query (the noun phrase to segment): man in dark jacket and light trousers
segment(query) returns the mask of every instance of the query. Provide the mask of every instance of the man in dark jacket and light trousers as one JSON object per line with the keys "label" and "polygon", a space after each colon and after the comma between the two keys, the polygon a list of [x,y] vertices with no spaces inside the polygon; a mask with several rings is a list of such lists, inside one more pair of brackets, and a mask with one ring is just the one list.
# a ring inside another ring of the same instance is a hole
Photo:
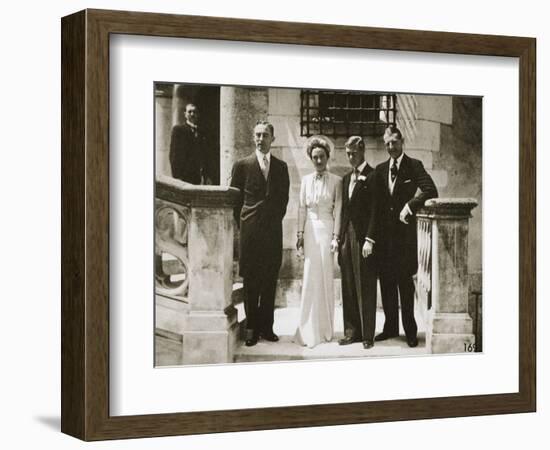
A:
{"label": "man in dark jacket and light trousers", "polygon": [[385,130],[384,141],[390,158],[376,167],[379,198],[378,210],[376,251],[379,273],[382,300],[385,317],[383,332],[375,337],[376,342],[399,336],[398,314],[398,296],[401,304],[402,321],[408,345],[415,348],[418,344],[417,333],[417,326],[414,316],[414,296],[415,288],[412,276],[417,272],[417,243],[416,212],[427,200],[439,196],[436,187],[431,177],[425,170],[421,161],[409,157],[403,153],[403,137],[400,130],[395,125],[391,125]]}
{"label": "man in dark jacket and light trousers", "polygon": [[265,121],[259,121],[254,129],[255,152],[236,162],[232,168],[231,186],[239,189],[241,196],[240,204],[235,210],[235,218],[240,227],[240,248],[239,267],[243,282],[247,334],[245,344],[252,347],[261,338],[274,342],[278,341],[278,337],[273,331],[275,294],[278,275],[282,260],[282,220],[285,215],[289,197],[289,175],[286,163],[271,155],[270,149],[274,138],[274,130],[272,125]]}

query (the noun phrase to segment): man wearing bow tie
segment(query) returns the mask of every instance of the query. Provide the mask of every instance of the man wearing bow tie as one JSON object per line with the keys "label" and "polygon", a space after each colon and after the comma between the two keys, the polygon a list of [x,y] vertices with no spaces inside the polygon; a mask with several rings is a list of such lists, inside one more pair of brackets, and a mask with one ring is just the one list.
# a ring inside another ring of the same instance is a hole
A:
{"label": "man wearing bow tie", "polygon": [[170,145],[169,158],[173,177],[192,184],[211,184],[211,179],[207,169],[208,165],[207,156],[207,150],[204,137],[200,132],[197,124],[198,120],[198,111],[194,104],[190,103],[185,106],[185,114],[186,122],[181,125],[175,125],[172,130]]}
{"label": "man wearing bow tie", "polygon": [[260,338],[273,342],[278,341],[278,337],[273,331],[275,294],[278,275],[282,260],[282,220],[285,215],[289,196],[289,175],[286,163],[272,155],[270,151],[271,145],[275,138],[273,125],[265,121],[259,121],[254,129],[255,152],[235,163],[232,170],[231,186],[240,190],[241,200],[235,211],[235,218],[240,227],[240,250],[239,265],[240,273],[243,278],[244,299],[246,318],[246,346],[254,346]]}
{"label": "man wearing bow tie", "polygon": [[398,303],[400,299],[402,320],[408,345],[415,348],[418,344],[417,335],[417,326],[414,316],[414,295],[415,289],[413,276],[417,271],[417,233],[415,213],[422,207],[426,200],[439,196],[436,187],[431,177],[425,170],[421,161],[409,157],[403,153],[403,137],[399,129],[394,125],[389,125],[385,132],[384,141],[390,158],[376,167],[379,194],[377,254],[382,300],[385,317],[383,332],[375,337],[376,342],[399,336],[398,311]]}
{"label": "man wearing bow tie", "polygon": [[370,349],[374,345],[377,287],[377,273],[373,251],[376,239],[376,205],[377,199],[375,170],[364,160],[365,145],[361,136],[351,136],[345,144],[347,157],[352,169],[343,179],[343,194],[340,242],[340,251],[338,256],[342,277],[342,296],[344,323],[344,338],[339,341],[340,346],[362,341],[364,349]]}

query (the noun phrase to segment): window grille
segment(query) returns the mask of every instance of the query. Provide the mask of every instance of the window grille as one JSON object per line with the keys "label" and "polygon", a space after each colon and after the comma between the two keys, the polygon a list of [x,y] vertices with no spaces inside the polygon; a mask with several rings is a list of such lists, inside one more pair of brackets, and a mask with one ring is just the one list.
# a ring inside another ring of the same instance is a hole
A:
{"label": "window grille", "polygon": [[301,90],[301,135],[307,137],[318,134],[334,137],[348,137],[352,135],[367,136],[379,136],[383,134],[385,128],[390,124],[395,124],[397,119],[396,94],[390,93],[368,93],[352,91]]}

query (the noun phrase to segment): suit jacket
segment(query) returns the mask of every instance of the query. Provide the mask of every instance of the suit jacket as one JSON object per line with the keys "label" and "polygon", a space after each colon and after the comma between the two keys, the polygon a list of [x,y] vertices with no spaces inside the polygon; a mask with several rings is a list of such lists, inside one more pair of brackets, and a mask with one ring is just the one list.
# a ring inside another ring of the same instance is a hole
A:
{"label": "suit jacket", "polygon": [[348,192],[353,171],[351,171],[343,177],[343,193],[342,212],[340,240],[343,242],[344,236],[347,230],[350,220],[353,225],[358,240],[362,244],[366,237],[376,242],[376,235],[377,231],[376,222],[377,217],[376,212],[378,196],[376,191],[377,187],[375,172],[372,167],[366,164],[360,175],[358,180],[355,185],[350,199]]}
{"label": "suit jacket", "polygon": [[240,228],[240,274],[245,277],[259,273],[263,270],[272,270],[278,272],[282,258],[282,221],[285,215],[289,197],[289,177],[287,164],[271,155],[268,179],[265,180],[255,153],[236,162],[232,168],[231,186],[239,189],[241,193],[240,203],[235,209],[235,218]]}
{"label": "suit jacket", "polygon": [[[426,200],[439,196],[436,187],[431,177],[425,170],[421,161],[411,158],[404,154],[396,179],[393,194],[389,191],[388,176],[391,158],[377,166],[376,170],[379,196],[377,231],[377,253],[380,270],[390,274],[398,274],[404,276],[414,275],[417,270],[417,232],[415,215],[418,209],[422,207]],[[405,224],[399,220],[399,215],[406,203],[414,215],[408,217],[409,224]]]}
{"label": "suit jacket", "polygon": [[169,156],[173,177],[192,184],[200,184],[202,176],[206,177],[207,157],[206,148],[203,136],[199,133],[197,135],[189,125],[186,123],[182,125],[177,125],[173,127],[171,136]]}

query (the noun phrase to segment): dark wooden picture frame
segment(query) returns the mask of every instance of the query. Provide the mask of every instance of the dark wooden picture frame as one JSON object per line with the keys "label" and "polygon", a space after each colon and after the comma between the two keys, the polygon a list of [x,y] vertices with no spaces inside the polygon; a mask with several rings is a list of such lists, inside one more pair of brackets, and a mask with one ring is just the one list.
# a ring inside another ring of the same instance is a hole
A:
{"label": "dark wooden picture frame", "polygon": [[[526,412],[535,411],[536,405],[536,109],[536,39],[530,38],[279,22],[98,10],[86,10],[62,18],[62,352],[62,431],[85,440],[95,440],[192,434],[451,417]],[[109,416],[109,38],[110,34],[124,34],[375,49],[511,57],[519,58],[519,268],[519,392],[500,394],[281,407],[129,416]]]}

